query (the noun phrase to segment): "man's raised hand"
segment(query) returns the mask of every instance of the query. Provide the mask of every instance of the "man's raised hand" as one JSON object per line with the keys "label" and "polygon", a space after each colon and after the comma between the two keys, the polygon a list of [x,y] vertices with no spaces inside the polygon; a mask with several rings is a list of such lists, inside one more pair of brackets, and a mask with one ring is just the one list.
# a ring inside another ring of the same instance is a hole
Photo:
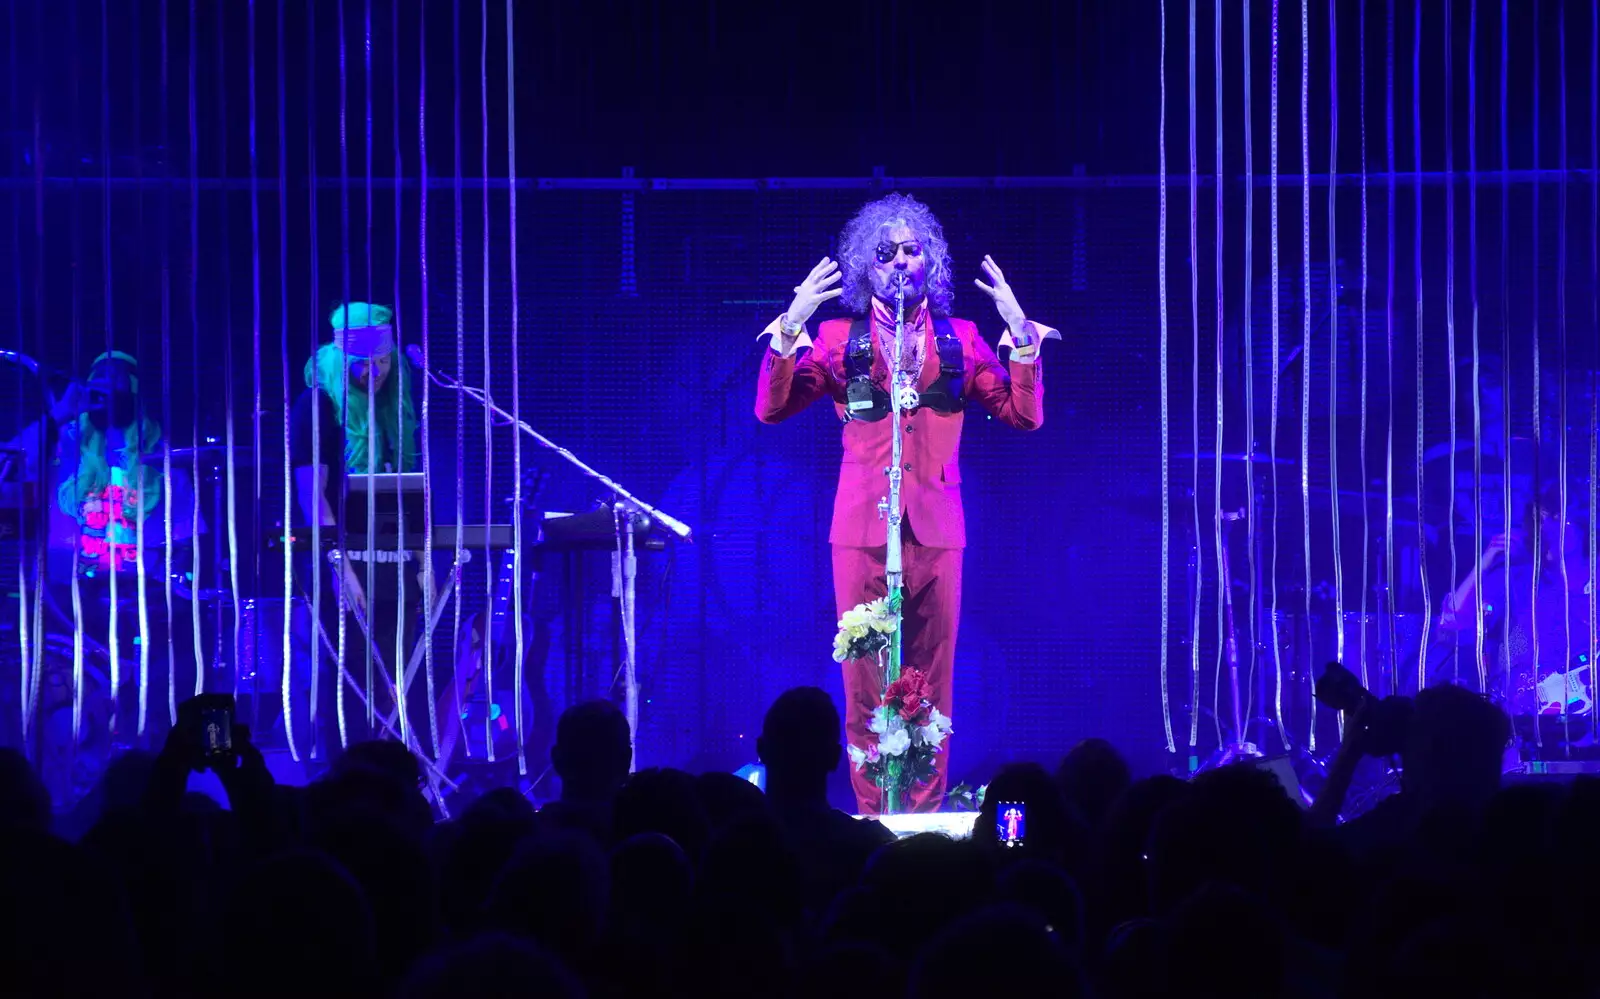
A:
{"label": "man's raised hand", "polygon": [[833,286],[840,282],[841,276],[837,262],[825,256],[813,268],[804,280],[794,288],[795,297],[785,313],[786,325],[792,329],[808,321],[822,303],[843,294],[843,288]]}

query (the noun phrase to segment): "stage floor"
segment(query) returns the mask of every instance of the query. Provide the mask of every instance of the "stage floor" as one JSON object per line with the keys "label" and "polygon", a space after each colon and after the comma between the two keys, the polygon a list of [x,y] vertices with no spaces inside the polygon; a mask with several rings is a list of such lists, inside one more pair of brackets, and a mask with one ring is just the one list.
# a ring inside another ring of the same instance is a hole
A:
{"label": "stage floor", "polygon": [[[936,832],[958,839],[965,839],[971,836],[978,814],[974,812],[952,812],[946,813],[889,815],[876,818],[900,839],[923,832]],[[857,815],[858,819],[867,817]]]}

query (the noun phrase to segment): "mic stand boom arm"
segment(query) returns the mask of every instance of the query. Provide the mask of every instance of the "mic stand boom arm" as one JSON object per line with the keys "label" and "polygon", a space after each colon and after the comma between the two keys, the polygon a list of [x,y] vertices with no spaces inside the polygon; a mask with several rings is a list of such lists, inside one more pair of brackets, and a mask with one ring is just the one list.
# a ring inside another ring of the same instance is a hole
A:
{"label": "mic stand boom arm", "polygon": [[692,541],[692,528],[638,497],[614,480],[589,466],[569,450],[555,443],[536,431],[526,422],[518,419],[491,401],[481,389],[460,382],[448,374],[432,370],[425,370],[426,375],[441,387],[467,395],[548,450],[558,455],[585,476],[599,483],[629,506],[656,520],[681,540]]}
{"label": "mic stand boom arm", "polygon": [[569,450],[556,444],[491,401],[483,390],[463,383],[446,373],[431,370],[417,364],[418,369],[440,386],[470,397],[548,450],[556,454],[587,477],[599,483],[617,498],[612,507],[618,534],[618,551],[614,558],[613,596],[619,601],[623,638],[623,661],[620,665],[624,691],[624,710],[635,745],[633,759],[637,759],[638,715],[638,689],[636,673],[635,596],[637,564],[634,547],[634,531],[625,512],[636,510],[654,519],[681,540],[692,541],[692,528],[639,498],[609,477],[590,467]]}

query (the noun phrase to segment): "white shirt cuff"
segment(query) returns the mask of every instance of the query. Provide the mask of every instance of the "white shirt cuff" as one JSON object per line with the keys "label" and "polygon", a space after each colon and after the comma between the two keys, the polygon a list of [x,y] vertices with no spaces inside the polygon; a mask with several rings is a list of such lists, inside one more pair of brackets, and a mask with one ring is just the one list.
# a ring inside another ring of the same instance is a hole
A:
{"label": "white shirt cuff", "polygon": [[808,348],[813,345],[808,332],[803,326],[799,333],[791,338],[784,335],[782,325],[785,315],[780,314],[758,335],[758,339],[763,336],[771,336],[771,350],[780,357],[791,357],[802,347]]}
{"label": "white shirt cuff", "polygon": [[1009,360],[1014,363],[1031,364],[1037,360],[1043,341],[1047,339],[1061,340],[1060,331],[1026,319],[1015,333],[1009,329],[1002,333],[999,342],[999,347],[1009,347],[1012,351]]}

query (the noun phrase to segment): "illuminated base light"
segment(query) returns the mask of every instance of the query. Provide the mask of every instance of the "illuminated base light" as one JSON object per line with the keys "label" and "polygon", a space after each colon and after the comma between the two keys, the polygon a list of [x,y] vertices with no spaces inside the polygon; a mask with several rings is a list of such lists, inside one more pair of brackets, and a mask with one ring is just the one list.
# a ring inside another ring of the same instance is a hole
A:
{"label": "illuminated base light", "polygon": [[745,765],[734,772],[736,776],[756,786],[764,792],[766,783],[766,769],[764,765],[758,762]]}
{"label": "illuminated base light", "polygon": [[899,814],[876,816],[855,816],[859,819],[873,818],[900,838],[928,832],[938,833],[954,839],[968,839],[972,836],[979,812],[946,812],[942,813]]}

